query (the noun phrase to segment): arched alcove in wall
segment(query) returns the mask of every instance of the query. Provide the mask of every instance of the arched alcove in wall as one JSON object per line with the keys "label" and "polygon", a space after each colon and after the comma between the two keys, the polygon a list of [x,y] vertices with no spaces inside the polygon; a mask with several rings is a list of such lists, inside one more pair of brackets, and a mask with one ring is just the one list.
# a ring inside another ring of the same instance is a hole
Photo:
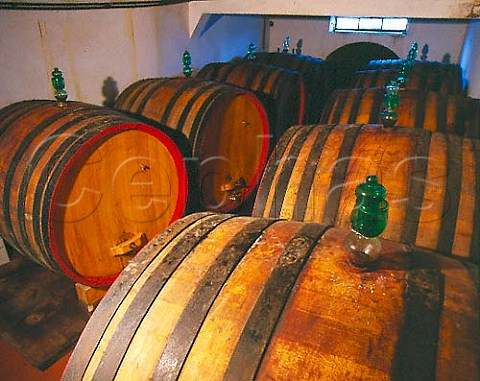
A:
{"label": "arched alcove in wall", "polygon": [[328,55],[326,59],[335,63],[335,80],[337,88],[345,88],[350,86],[353,76],[356,70],[361,70],[365,68],[370,60],[375,59],[399,59],[398,55],[386,46],[380,44],[368,42],[358,42],[345,45],[335,50]]}

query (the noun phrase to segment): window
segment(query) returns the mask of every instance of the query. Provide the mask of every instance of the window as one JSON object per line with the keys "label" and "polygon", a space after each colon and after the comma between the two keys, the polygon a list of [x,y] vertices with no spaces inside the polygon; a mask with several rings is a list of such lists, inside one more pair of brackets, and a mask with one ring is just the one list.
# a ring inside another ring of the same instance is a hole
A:
{"label": "window", "polygon": [[331,32],[356,33],[372,33],[395,34],[407,34],[408,18],[392,18],[370,17],[347,17],[331,16],[329,30]]}

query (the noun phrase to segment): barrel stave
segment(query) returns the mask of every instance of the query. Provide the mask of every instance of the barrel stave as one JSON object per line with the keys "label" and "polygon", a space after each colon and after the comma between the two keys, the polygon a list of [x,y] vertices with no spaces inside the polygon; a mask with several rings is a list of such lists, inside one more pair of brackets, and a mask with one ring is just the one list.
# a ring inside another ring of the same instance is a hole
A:
{"label": "barrel stave", "polygon": [[[60,270],[75,281],[92,286],[109,286],[127,263],[123,248],[113,256],[110,251],[125,240],[132,239],[135,249],[184,213],[188,191],[188,179],[180,152],[173,141],[154,127],[141,123],[118,112],[95,106],[77,102],[27,101],[1,109],[3,131],[0,140],[0,151],[3,158],[0,173],[2,179],[0,232],[19,252],[51,270]],[[127,255],[134,254],[135,250],[126,250]]]}
{"label": "barrel stave", "polygon": [[273,218],[282,218],[316,222],[348,228],[350,224],[350,215],[355,203],[355,189],[368,175],[375,174],[388,189],[389,213],[389,222],[383,236],[389,239],[431,249],[443,253],[477,261],[478,233],[474,227],[479,212],[478,193],[478,175],[479,167],[475,161],[479,154],[476,140],[424,130],[398,127],[391,129],[384,129],[377,125],[319,125],[295,127],[280,140],[278,154],[271,155],[260,184],[252,215]]}
{"label": "barrel stave", "polygon": [[[407,89],[400,92],[400,104],[396,111],[399,117],[396,125],[406,127],[427,129],[428,130],[455,134],[469,138],[478,139],[480,135],[480,100],[461,95],[445,95],[437,92]],[[320,119],[321,123],[337,123],[341,124],[354,123],[381,124],[381,112],[384,108],[383,98],[386,90],[382,87],[372,88],[338,89],[333,91],[327,102]]]}
{"label": "barrel stave", "polygon": [[[408,78],[405,88],[411,89],[438,92],[445,95],[462,95],[461,78],[457,78],[439,70],[425,66],[413,66]],[[392,80],[396,80],[399,76],[398,70],[394,69],[369,69],[356,71],[355,75],[352,80],[352,88],[359,88],[380,87],[384,86]]]}
{"label": "barrel stave", "polygon": [[[260,98],[264,103],[264,106],[267,110],[274,139],[278,139],[285,130],[292,125],[302,123],[304,114],[305,104],[305,82],[301,75],[296,71],[283,68],[250,62],[241,62],[239,63],[229,62],[223,63],[211,63],[206,65],[197,73],[196,78],[221,82],[240,87],[253,92],[263,94]],[[268,97],[273,98],[273,104],[270,102]]]}
{"label": "barrel stave", "polygon": [[[89,322],[66,368],[64,379],[80,379],[102,378],[119,380],[138,379],[258,380],[359,379],[440,379],[454,373],[458,363],[464,366],[457,373],[459,380],[478,375],[478,364],[475,359],[479,352],[478,267],[425,250],[411,251],[408,246],[382,239],[383,254],[374,267],[362,271],[349,264],[343,242],[348,230],[340,228],[325,229],[321,224],[227,215],[202,215],[185,217],[185,222],[179,221],[138,255],[108,292]],[[175,254],[182,241],[188,243],[181,253]]]}
{"label": "barrel stave", "polygon": [[[2,196],[3,213],[0,219],[2,223],[2,231],[7,232],[13,246],[18,248],[22,252],[30,253],[35,252],[45,253],[45,247],[39,234],[33,232],[33,220],[40,215],[40,210],[35,214],[29,204],[33,203],[35,193],[28,191],[31,186],[43,185],[38,183],[38,171],[47,171],[55,165],[55,160],[47,165],[48,156],[43,156],[42,148],[54,143],[60,144],[62,137],[69,136],[76,131],[75,127],[68,131],[63,126],[73,126],[67,122],[73,119],[73,108],[67,107],[51,107],[52,102],[43,102],[40,109],[37,102],[26,105],[30,110],[18,116],[5,133],[16,138],[10,139],[5,138],[0,141],[0,150],[7,153],[6,157],[4,177],[5,181]],[[52,269],[57,268],[53,262],[48,259],[48,254],[41,257],[31,256],[31,258]],[[40,156],[46,160],[37,166],[36,160]],[[81,106],[76,108],[81,113],[86,109]],[[76,122],[81,122],[84,118],[78,118]],[[56,135],[60,136],[59,140],[54,139]],[[34,233],[27,235],[28,230]],[[38,127],[32,129],[32,125]]]}
{"label": "barrel stave", "polygon": [[[144,120],[162,124],[167,128],[182,134],[188,139],[192,148],[191,156],[183,158],[198,163],[198,180],[202,199],[197,210],[206,209],[218,211],[232,211],[242,207],[252,199],[267,157],[270,144],[269,125],[265,109],[254,94],[236,87],[211,81],[203,81],[192,78],[159,78],[150,80],[147,87],[149,91],[145,91],[145,81],[136,82],[126,89],[127,95],[121,94],[117,100],[115,107],[119,110],[140,117]],[[242,191],[241,200],[233,200],[225,189],[228,183],[243,180],[246,186]],[[131,102],[137,95],[144,98],[140,101]]]}

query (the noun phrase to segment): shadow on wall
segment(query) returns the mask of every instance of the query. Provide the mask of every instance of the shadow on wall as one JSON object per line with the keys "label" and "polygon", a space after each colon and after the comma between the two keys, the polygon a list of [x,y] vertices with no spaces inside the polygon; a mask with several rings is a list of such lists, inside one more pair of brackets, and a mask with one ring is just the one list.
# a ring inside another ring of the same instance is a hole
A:
{"label": "shadow on wall", "polygon": [[113,108],[116,99],[119,94],[118,85],[116,81],[111,77],[109,76],[104,80],[102,90],[102,94],[105,98],[103,102],[103,106],[111,108]]}

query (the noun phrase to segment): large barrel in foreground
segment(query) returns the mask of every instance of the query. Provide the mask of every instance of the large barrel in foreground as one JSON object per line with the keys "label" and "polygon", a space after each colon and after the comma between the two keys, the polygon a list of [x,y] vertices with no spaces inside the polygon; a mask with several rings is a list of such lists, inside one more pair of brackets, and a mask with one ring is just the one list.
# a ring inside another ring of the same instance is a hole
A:
{"label": "large barrel in foreground", "polygon": [[53,270],[61,269],[67,276],[81,283],[94,286],[109,286],[132,256],[154,236],[183,215],[187,203],[188,179],[181,153],[174,142],[158,129],[134,120],[117,112],[91,105],[75,102],[27,101],[13,104],[0,111],[0,235],[21,253]]}
{"label": "large barrel in foreground", "polygon": [[315,126],[295,126],[288,130],[277,144],[269,160],[259,187],[252,215],[317,222],[346,228],[350,226],[350,215],[355,203],[355,188],[369,175],[376,175],[387,190],[387,199],[389,203],[389,220],[383,236],[388,239],[431,249],[446,255],[456,255],[475,261],[480,260],[480,232],[478,228],[480,221],[480,141],[449,134],[435,133],[426,130],[403,128],[385,129],[378,125],[319,125]]}
{"label": "large barrel in foreground", "polygon": [[[480,138],[480,100],[460,95],[455,96],[420,90],[411,90],[407,89],[399,92],[400,104],[396,110],[398,114],[398,120],[396,125],[401,126],[455,134],[476,139]],[[337,123],[341,124],[354,123],[360,123],[381,124],[381,112],[384,108],[384,102],[385,88],[362,88],[335,90],[328,99],[321,117],[321,123]]]}
{"label": "large barrel in foreground", "polygon": [[403,245],[383,241],[383,255],[374,268],[362,272],[350,265],[342,243],[348,231],[338,228],[326,229],[323,225],[261,218],[195,214],[181,219],[149,243],[125,270],[104,298],[89,321],[70,359],[63,377],[65,381],[92,380],[170,380],[203,381],[230,380],[234,381],[255,380],[471,380],[479,377],[479,350],[478,267],[432,253],[408,251]]}
{"label": "large barrel in foreground", "polygon": [[196,73],[196,78],[206,80],[211,80],[234,85],[259,94],[261,100],[266,100],[264,104],[269,115],[271,129],[275,139],[278,139],[287,128],[295,124],[299,124],[303,123],[304,112],[305,108],[305,85],[303,77],[298,72],[278,67],[271,66],[253,62],[244,62],[225,62],[211,63],[206,65]]}
{"label": "large barrel in foreground", "polygon": [[146,119],[150,122],[157,122],[181,133],[187,137],[192,147],[192,159],[198,161],[201,192],[204,206],[210,210],[226,212],[235,210],[250,197],[258,182],[267,159],[269,146],[269,126],[265,109],[256,96],[249,92],[232,86],[209,81],[202,81],[191,78],[156,78],[138,81],[132,84],[120,94],[115,103],[117,109]]}

